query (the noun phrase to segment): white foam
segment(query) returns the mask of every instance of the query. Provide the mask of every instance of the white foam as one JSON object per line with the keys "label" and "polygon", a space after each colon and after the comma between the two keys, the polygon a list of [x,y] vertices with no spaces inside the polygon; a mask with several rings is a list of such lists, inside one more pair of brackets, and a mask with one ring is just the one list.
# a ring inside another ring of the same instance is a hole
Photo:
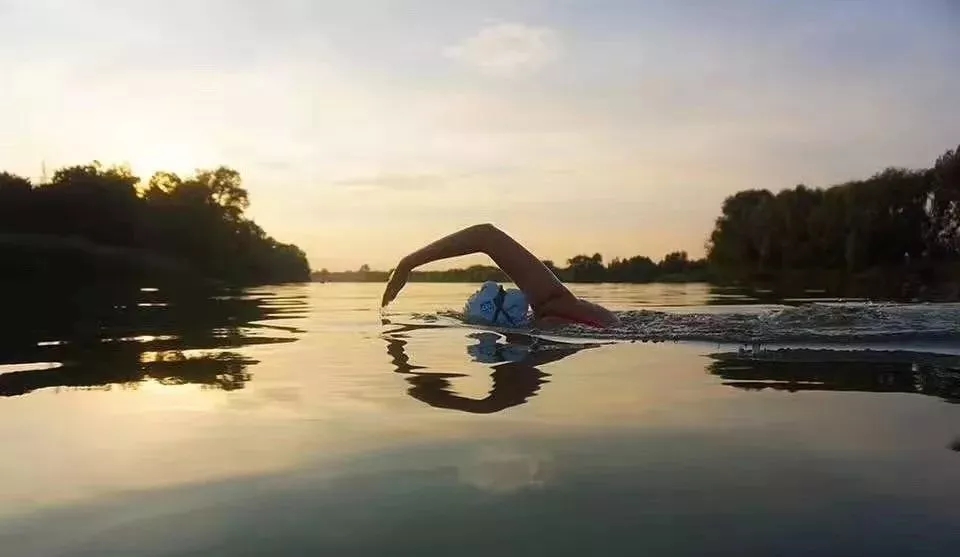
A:
{"label": "white foam", "polygon": [[761,312],[699,313],[677,313],[661,311],[635,311],[617,312],[622,322],[618,327],[602,330],[573,325],[562,328],[562,333],[570,335],[648,341],[691,340],[750,343],[765,342],[844,342],[890,340],[960,340],[960,304],[918,304],[817,303],[798,306],[768,309]]}

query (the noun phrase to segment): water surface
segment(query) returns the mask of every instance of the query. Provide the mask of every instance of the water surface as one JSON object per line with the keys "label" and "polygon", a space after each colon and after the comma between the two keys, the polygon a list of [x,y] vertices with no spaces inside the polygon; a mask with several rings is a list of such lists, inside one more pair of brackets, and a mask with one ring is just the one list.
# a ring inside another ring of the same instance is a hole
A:
{"label": "water surface", "polygon": [[954,555],[960,544],[960,364],[954,306],[807,299],[760,303],[747,295],[698,285],[578,285],[578,293],[626,313],[625,328],[605,334],[572,328],[541,335],[481,330],[460,324],[442,310],[456,310],[476,285],[412,284],[384,315],[377,311],[380,284],[313,284],[260,289],[211,296],[150,290],[20,297],[0,348],[0,544],[6,556],[177,555],[839,555]]}

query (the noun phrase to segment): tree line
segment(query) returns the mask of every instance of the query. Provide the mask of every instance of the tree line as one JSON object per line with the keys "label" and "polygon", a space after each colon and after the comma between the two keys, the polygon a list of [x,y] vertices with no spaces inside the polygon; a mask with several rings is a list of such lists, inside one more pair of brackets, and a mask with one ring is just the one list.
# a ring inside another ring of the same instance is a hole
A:
{"label": "tree line", "polygon": [[[311,276],[306,256],[297,246],[276,241],[244,214],[250,203],[238,172],[226,167],[198,171],[189,177],[161,171],[144,183],[127,168],[94,164],[61,168],[41,184],[7,172],[0,172],[0,268],[3,280],[53,276],[110,278],[147,269],[210,278],[231,284],[253,284],[308,280]],[[600,253],[575,255],[562,267],[544,262],[562,280],[570,282],[632,282],[726,280],[762,281],[800,271],[851,276],[873,272],[889,280],[910,272],[917,282],[957,281],[960,267],[960,146],[939,156],[931,167],[920,169],[888,168],[868,178],[816,189],[802,184],[776,193],[766,189],[748,189],[727,197],[707,243],[707,258],[692,261],[684,251],[673,252],[656,262],[644,255],[604,261]],[[462,269],[414,272],[411,280],[447,282],[509,281],[497,267],[478,265]],[[389,273],[364,267],[356,271],[330,272],[325,269],[311,274],[315,281],[385,281]]]}
{"label": "tree line", "polygon": [[876,271],[894,273],[905,268],[930,273],[937,269],[948,268],[960,261],[960,150],[947,150],[927,169],[888,168],[866,179],[850,181],[824,188],[812,188],[802,185],[775,193],[765,189],[751,189],[738,192],[725,200],[707,245],[708,260],[712,268],[727,275],[750,278],[772,277],[787,272],[801,270],[837,271],[848,274]]}
{"label": "tree line", "polygon": [[[942,153],[930,168],[912,169],[889,167],[868,178],[820,188],[801,185],[775,193],[767,189],[745,189],[726,198],[706,245],[707,258],[691,261],[685,252],[671,253],[657,263],[647,257],[616,258],[605,264],[600,254],[576,256],[567,260],[567,267],[559,268],[549,261],[544,262],[565,282],[735,281],[748,284],[768,284],[782,279],[798,282],[793,286],[860,290],[861,294],[897,295],[922,293],[928,285],[948,286],[954,293],[949,296],[960,296],[960,147]],[[464,269],[415,272],[410,279],[423,281],[472,282],[509,280],[498,268],[489,266],[475,266]],[[364,267],[357,271],[313,273],[316,281],[385,281],[389,273]]]}
{"label": "tree line", "polygon": [[305,254],[297,246],[276,241],[244,214],[250,203],[238,172],[226,167],[198,171],[191,177],[168,172],[155,173],[145,184],[126,167],[106,167],[97,163],[57,169],[50,179],[41,184],[8,172],[0,172],[0,253],[4,279],[59,276],[108,280],[148,270],[160,270],[240,285],[309,280],[309,267]]}
{"label": "tree line", "polygon": [[[668,254],[657,263],[647,256],[636,256],[628,258],[614,258],[605,264],[601,254],[578,255],[568,259],[566,267],[557,267],[551,260],[543,260],[544,264],[564,282],[596,283],[605,282],[628,282],[632,283],[704,281],[708,279],[707,261],[703,259],[691,260],[686,252],[679,251]],[[487,281],[507,282],[511,279],[496,266],[474,265],[469,267],[435,271],[413,271],[409,280],[416,282],[466,282],[475,283]],[[371,270],[368,265],[362,265],[359,270],[333,272],[323,269],[313,273],[313,280],[324,282],[386,282],[390,271]]]}

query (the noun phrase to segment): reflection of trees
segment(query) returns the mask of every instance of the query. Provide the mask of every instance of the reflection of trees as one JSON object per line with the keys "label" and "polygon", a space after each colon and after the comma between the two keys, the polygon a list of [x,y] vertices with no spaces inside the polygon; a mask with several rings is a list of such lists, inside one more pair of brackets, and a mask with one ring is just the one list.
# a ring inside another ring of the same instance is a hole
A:
{"label": "reflection of trees", "polygon": [[708,367],[709,373],[721,377],[725,385],[748,390],[772,389],[792,392],[805,391],[847,391],[916,393],[939,397],[949,402],[960,402],[960,358],[954,356],[908,352],[904,351],[889,352],[812,350],[798,349],[747,354],[735,353],[711,354],[712,361]]}
{"label": "reflection of trees", "polygon": [[[113,292],[99,296],[91,293],[49,294],[45,296],[27,296],[14,306],[15,311],[11,321],[23,325],[10,333],[0,349],[0,365],[13,365],[14,371],[0,374],[0,396],[15,396],[50,387],[101,387],[120,384],[131,385],[150,379],[166,385],[197,384],[228,390],[240,389],[251,377],[247,367],[258,362],[242,355],[238,350],[246,346],[296,341],[297,328],[271,325],[270,320],[300,316],[306,305],[304,296],[254,296],[241,293],[166,294],[155,292]],[[29,364],[35,362],[51,362],[60,366],[50,369],[16,369],[18,364]]]}
{"label": "reflection of trees", "polygon": [[225,390],[241,389],[251,376],[246,367],[259,362],[232,352],[206,353],[189,357],[182,352],[144,354],[151,360],[133,363],[107,359],[68,364],[52,369],[18,371],[0,374],[0,396],[13,396],[25,394],[42,388],[55,387],[89,388],[119,384],[132,386],[151,378],[164,385],[198,384]]}
{"label": "reflection of trees", "polygon": [[490,414],[515,406],[523,404],[536,395],[549,376],[537,367],[562,359],[592,345],[572,344],[552,342],[545,344],[533,337],[517,334],[499,335],[491,333],[481,333],[473,336],[478,342],[468,348],[475,361],[491,364],[491,388],[488,395],[480,400],[458,394],[450,380],[467,375],[462,373],[425,371],[426,368],[412,364],[406,348],[408,342],[402,333],[419,327],[407,326],[390,332],[385,338],[388,352],[397,373],[407,374],[406,380],[411,385],[407,392],[410,396],[434,407],[479,414]]}
{"label": "reflection of trees", "polygon": [[250,381],[251,375],[247,370],[248,366],[260,362],[233,352],[224,352],[191,356],[176,351],[172,352],[153,354],[142,366],[144,377],[153,379],[165,385],[197,384],[206,385],[225,390],[235,390],[243,388],[245,382]]}

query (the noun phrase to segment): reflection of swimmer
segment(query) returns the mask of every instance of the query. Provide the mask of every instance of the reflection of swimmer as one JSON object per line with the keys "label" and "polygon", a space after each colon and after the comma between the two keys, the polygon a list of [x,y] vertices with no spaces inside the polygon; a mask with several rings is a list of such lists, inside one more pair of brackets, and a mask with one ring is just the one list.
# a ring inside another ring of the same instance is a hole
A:
{"label": "reflection of swimmer", "polygon": [[485,332],[471,335],[478,342],[466,348],[474,361],[492,365],[492,386],[488,395],[481,399],[475,399],[456,394],[449,379],[465,376],[464,374],[421,371],[425,368],[411,364],[405,348],[407,341],[395,336],[387,336],[387,350],[398,373],[408,374],[407,381],[412,385],[408,390],[409,395],[434,407],[452,409],[470,413],[489,414],[522,404],[537,394],[549,375],[536,367],[556,361],[593,345],[554,343],[541,345],[539,340],[525,335],[512,335],[508,338],[494,333]]}
{"label": "reflection of swimmer", "polygon": [[381,305],[385,306],[397,296],[414,269],[431,262],[473,253],[486,253],[509,276],[520,289],[506,290],[494,282],[487,282],[469,299],[465,308],[466,317],[471,321],[510,327],[526,327],[532,323],[540,327],[559,324],[578,323],[601,328],[617,324],[618,318],[607,309],[577,297],[564,286],[553,272],[523,246],[504,232],[489,224],[472,226],[444,237],[402,258],[391,276],[383,294]]}

